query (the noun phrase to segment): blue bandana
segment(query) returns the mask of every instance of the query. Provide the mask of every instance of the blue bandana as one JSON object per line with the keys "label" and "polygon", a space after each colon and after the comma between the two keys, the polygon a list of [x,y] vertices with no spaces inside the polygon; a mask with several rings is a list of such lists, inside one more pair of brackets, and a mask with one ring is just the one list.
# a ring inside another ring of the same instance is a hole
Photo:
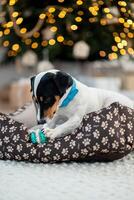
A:
{"label": "blue bandana", "polygon": [[65,98],[60,106],[61,107],[66,107],[74,98],[78,92],[78,88],[77,90],[75,80],[74,82],[71,89],[66,98]]}

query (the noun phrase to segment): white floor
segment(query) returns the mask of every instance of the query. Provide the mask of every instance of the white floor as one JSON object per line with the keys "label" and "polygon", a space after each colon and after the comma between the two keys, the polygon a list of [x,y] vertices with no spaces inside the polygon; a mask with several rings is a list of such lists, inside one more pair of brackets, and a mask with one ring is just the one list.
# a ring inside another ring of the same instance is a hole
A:
{"label": "white floor", "polygon": [[13,161],[0,161],[0,200],[65,200],[126,200],[130,200],[134,199],[134,153],[133,153],[121,160],[109,163],[92,163],[94,164],[86,163],[73,163],[67,164],[63,163],[59,164],[34,164],[21,162],[21,163]]}

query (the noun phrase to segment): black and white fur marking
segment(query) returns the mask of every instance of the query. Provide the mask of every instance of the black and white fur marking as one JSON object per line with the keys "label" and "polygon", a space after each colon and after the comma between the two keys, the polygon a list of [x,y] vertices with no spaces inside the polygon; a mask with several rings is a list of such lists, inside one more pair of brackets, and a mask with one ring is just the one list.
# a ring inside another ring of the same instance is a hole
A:
{"label": "black and white fur marking", "polygon": [[[79,126],[85,114],[101,109],[108,106],[114,102],[118,102],[123,105],[127,106],[134,109],[134,105],[132,100],[125,96],[111,91],[89,87],[78,81],[74,78],[67,74],[57,70],[53,70],[41,73],[31,79],[31,85],[32,91],[34,96],[38,99],[39,96],[43,96],[43,103],[38,100],[35,102],[37,110],[37,121],[43,120],[43,115],[42,114],[44,109],[48,109],[48,107],[51,107],[55,100],[55,95],[60,95],[60,101],[55,114],[52,119],[45,118],[47,123],[44,126],[46,131],[46,135],[51,138],[59,137],[68,133],[72,131]],[[75,97],[66,107],[60,108],[61,104],[68,94],[70,90],[73,83],[73,79],[74,80],[79,91]],[[64,119],[64,122],[62,124],[58,125],[60,119]]]}

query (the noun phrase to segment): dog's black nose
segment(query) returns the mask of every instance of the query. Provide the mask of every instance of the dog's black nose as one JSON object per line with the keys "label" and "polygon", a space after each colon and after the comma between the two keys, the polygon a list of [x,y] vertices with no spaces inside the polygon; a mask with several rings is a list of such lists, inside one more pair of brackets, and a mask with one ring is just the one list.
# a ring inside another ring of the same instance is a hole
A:
{"label": "dog's black nose", "polygon": [[38,122],[38,124],[42,124],[46,123],[45,119],[40,119]]}

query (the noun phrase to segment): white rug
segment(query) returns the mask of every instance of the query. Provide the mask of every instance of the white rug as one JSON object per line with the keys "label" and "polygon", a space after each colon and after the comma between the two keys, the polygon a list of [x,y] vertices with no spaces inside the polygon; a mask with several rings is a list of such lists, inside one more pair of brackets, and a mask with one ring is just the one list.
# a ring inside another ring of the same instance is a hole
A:
{"label": "white rug", "polygon": [[68,164],[64,163],[58,164],[36,164],[20,162],[10,161],[0,161],[0,200],[91,200],[134,200],[134,152],[123,159],[109,163],[72,163]]}

